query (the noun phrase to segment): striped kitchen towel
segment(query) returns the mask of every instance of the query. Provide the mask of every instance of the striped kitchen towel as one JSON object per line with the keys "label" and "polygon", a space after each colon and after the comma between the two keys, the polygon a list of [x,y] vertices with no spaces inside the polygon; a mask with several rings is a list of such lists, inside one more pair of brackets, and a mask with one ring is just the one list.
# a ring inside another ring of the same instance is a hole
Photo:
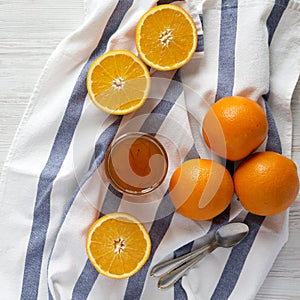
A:
{"label": "striped kitchen towel", "polygon": [[[135,52],[135,27],[142,14],[151,7],[172,1],[113,0],[109,1],[86,0],[86,17],[83,25],[58,45],[45,67],[15,137],[2,173],[1,183],[0,254],[0,300],[25,299],[63,299],[167,299],[253,299],[260,287],[280,250],[288,238],[288,211],[265,218],[244,212],[236,198],[224,213],[210,221],[193,221],[176,213],[168,195],[168,180],[172,171],[184,160],[195,157],[218,158],[210,153],[204,145],[200,135],[201,120],[210,105],[222,97],[230,95],[243,95],[257,101],[266,111],[269,123],[268,137],[260,149],[281,152],[287,156],[291,155],[292,130],[290,104],[293,91],[299,76],[300,59],[299,55],[300,3],[295,0],[198,0],[173,2],[191,12],[198,28],[199,40],[197,51],[191,61],[181,69],[170,72],[151,71],[153,90],[142,109],[124,117],[108,115],[96,109],[88,97],[85,82],[87,71],[94,59],[109,49],[126,49]],[[116,211],[128,212],[141,220],[149,231],[152,242],[150,258],[142,269],[129,279],[119,280],[110,279],[98,274],[88,261],[85,251],[85,239],[88,228],[99,216]],[[105,179],[102,163],[106,149],[115,137],[127,131],[144,131],[155,135],[165,143],[171,162],[167,179],[158,190],[142,199],[133,199],[115,190]],[[150,268],[161,260],[187,252],[196,247],[202,235],[238,216],[250,226],[250,232],[246,239],[233,249],[217,250],[194,269],[172,288],[162,291],[157,289],[155,280],[149,277]]]}

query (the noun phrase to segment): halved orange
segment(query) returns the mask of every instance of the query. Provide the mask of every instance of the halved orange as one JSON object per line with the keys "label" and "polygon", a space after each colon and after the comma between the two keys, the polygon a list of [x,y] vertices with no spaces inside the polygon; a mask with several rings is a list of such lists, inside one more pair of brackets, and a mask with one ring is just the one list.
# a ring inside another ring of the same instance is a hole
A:
{"label": "halved orange", "polygon": [[151,241],[148,233],[142,223],[138,221],[135,217],[124,213],[117,212],[115,213],[108,214],[98,219],[91,227],[88,232],[86,242],[86,249],[89,260],[98,272],[108,277],[118,279],[127,278],[139,271],[146,262],[149,256],[151,248]]}
{"label": "halved orange", "polygon": [[138,23],[136,30],[136,46],[141,59],[148,65],[155,69],[166,71],[176,69],[184,65],[192,58],[197,46],[197,39],[198,39],[196,26],[191,16],[181,7],[171,4],[167,4],[157,6],[147,11],[141,18]]}
{"label": "halved orange", "polygon": [[136,55],[129,51],[125,50],[113,50],[105,53],[96,59],[89,68],[86,81],[88,93],[93,103],[100,109],[111,114],[122,115],[130,113],[141,107],[145,102],[150,90],[151,82],[149,71],[145,65]]}

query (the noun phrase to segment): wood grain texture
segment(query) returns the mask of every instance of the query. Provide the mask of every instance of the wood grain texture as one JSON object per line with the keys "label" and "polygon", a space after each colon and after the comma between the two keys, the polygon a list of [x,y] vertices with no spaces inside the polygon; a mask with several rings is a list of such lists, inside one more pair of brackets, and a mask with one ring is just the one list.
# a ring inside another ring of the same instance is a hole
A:
{"label": "wood grain texture", "polygon": [[[12,0],[8,1],[0,0],[0,122],[0,169],[1,169],[16,130],[36,82],[49,56],[59,42],[83,22],[83,0],[46,0],[42,1],[32,0]],[[300,299],[300,200],[298,199],[290,209],[290,233],[289,240],[282,250],[260,290],[256,298],[257,300],[268,299],[292,300]],[[292,100],[293,121],[293,158],[300,168],[300,85],[299,81]]]}

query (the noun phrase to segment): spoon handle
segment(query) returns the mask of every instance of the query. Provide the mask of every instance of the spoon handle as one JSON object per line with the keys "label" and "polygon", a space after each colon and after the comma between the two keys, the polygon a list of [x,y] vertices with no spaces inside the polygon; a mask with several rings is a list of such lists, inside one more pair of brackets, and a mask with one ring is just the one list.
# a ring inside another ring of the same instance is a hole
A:
{"label": "spoon handle", "polygon": [[[206,244],[201,247],[194,250],[188,253],[183,255],[176,258],[173,258],[158,264],[153,267],[150,273],[150,276],[154,278],[162,277],[185,262],[191,259],[200,253],[201,253],[211,246],[208,245],[210,244]],[[172,266],[173,264],[173,269],[167,269],[167,267]]]}
{"label": "spoon handle", "polygon": [[158,282],[158,288],[163,289],[169,288],[170,287],[174,285],[179,279],[185,275],[188,270],[189,270],[209,253],[216,249],[217,245],[214,243],[202,248],[202,252],[201,252],[197,255],[191,259],[182,263],[179,267],[176,267],[167,272],[162,275],[161,276]]}

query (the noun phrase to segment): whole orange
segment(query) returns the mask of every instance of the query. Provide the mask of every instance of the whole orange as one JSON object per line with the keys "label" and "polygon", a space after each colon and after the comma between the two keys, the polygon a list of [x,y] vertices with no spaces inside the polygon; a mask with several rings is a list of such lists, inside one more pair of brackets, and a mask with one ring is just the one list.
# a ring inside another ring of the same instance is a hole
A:
{"label": "whole orange", "polygon": [[183,163],[176,169],[171,178],[169,186],[170,194],[171,199],[177,211],[186,217],[197,220],[207,220],[212,218],[224,211],[231,201],[234,191],[233,181],[230,174],[224,166],[214,161],[205,159],[192,159]]}
{"label": "whole orange", "polygon": [[231,96],[229,97],[223,98],[213,104],[206,114],[203,121],[202,130],[203,137],[208,147],[218,155],[230,160],[236,161],[244,158],[256,149],[266,138],[268,130],[268,125],[266,115],[263,109],[255,101],[244,97],[236,96]]}
{"label": "whole orange", "polygon": [[276,214],[287,209],[295,200],[299,191],[299,180],[295,163],[290,159],[280,154],[273,152],[259,152],[252,155],[246,159],[239,165],[234,174],[234,179],[235,191],[241,203],[245,209],[254,214],[265,216]]}

